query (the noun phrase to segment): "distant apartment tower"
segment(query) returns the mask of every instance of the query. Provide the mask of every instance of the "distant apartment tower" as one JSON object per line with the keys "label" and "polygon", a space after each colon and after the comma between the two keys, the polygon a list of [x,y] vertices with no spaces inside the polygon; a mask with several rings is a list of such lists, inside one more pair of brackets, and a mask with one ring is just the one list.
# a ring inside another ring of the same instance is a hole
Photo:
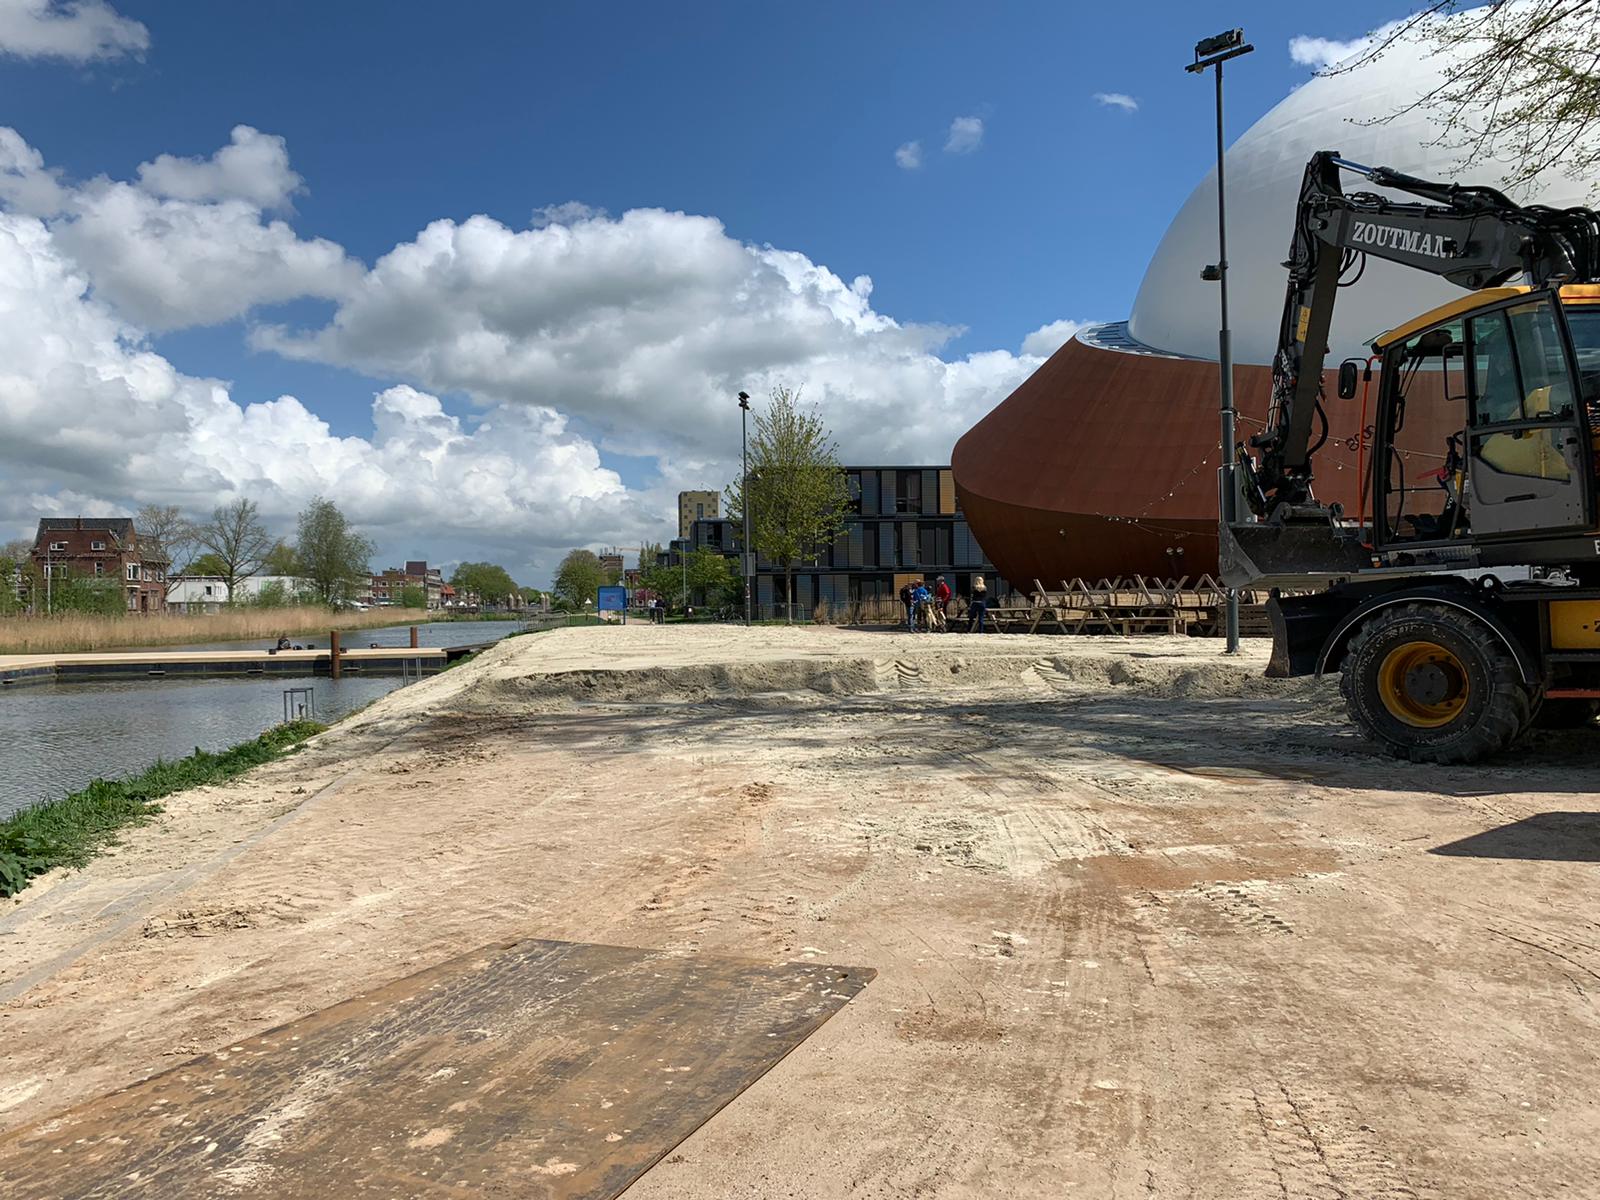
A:
{"label": "distant apartment tower", "polygon": [[683,539],[688,538],[694,521],[716,519],[720,514],[720,500],[719,493],[712,491],[683,491],[678,494],[679,515],[678,538]]}
{"label": "distant apartment tower", "polygon": [[621,549],[609,548],[602,551],[597,555],[601,569],[609,577],[613,575],[620,580],[624,573],[624,557]]}

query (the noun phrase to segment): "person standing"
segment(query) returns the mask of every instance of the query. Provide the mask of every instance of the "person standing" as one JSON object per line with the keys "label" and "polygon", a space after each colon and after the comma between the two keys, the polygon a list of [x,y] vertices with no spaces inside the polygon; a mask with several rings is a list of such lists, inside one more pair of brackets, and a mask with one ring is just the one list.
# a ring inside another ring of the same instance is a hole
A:
{"label": "person standing", "polygon": [[906,624],[908,631],[914,631],[914,616],[913,597],[915,580],[907,582],[900,590],[899,594],[906,613]]}
{"label": "person standing", "polygon": [[975,575],[973,578],[968,620],[967,631],[983,633],[987,608],[987,588],[982,575]]}
{"label": "person standing", "polygon": [[928,615],[928,611],[931,606],[931,594],[925,582],[919,579],[914,585],[912,595],[912,623],[911,628],[914,633],[917,627],[916,621],[919,616],[925,620],[924,628],[931,631],[931,619]]}
{"label": "person standing", "polygon": [[938,616],[937,626],[941,632],[948,630],[948,611],[952,596],[952,591],[943,575],[939,575],[933,590],[933,597]]}

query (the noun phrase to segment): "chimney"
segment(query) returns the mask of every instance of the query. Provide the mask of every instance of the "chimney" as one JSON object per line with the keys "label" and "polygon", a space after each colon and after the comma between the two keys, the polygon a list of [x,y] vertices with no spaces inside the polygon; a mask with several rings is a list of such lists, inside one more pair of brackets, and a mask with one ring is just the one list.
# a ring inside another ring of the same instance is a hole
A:
{"label": "chimney", "polygon": [[83,520],[80,514],[76,519],[76,529],[81,532],[83,528]]}

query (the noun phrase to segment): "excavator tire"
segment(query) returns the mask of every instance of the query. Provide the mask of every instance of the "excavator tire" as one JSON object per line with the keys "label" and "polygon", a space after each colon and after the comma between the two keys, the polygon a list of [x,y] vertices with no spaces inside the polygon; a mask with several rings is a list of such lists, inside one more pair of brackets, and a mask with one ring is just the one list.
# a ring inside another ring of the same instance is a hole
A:
{"label": "excavator tire", "polygon": [[1530,725],[1533,715],[1533,695],[1521,681],[1513,658],[1489,627],[1465,611],[1449,606],[1417,602],[1380,610],[1357,630],[1344,657],[1340,687],[1353,723],[1368,737],[1398,757],[1413,761],[1447,764],[1472,762],[1505,749]]}

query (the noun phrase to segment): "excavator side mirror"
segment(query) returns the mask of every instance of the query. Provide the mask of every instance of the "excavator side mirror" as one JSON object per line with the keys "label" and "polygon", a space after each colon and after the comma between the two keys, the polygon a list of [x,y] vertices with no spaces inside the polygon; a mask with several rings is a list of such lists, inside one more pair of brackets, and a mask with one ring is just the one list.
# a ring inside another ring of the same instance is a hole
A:
{"label": "excavator side mirror", "polygon": [[1358,365],[1357,360],[1349,359],[1340,364],[1338,378],[1337,393],[1340,399],[1353,399],[1357,393],[1358,375]]}

